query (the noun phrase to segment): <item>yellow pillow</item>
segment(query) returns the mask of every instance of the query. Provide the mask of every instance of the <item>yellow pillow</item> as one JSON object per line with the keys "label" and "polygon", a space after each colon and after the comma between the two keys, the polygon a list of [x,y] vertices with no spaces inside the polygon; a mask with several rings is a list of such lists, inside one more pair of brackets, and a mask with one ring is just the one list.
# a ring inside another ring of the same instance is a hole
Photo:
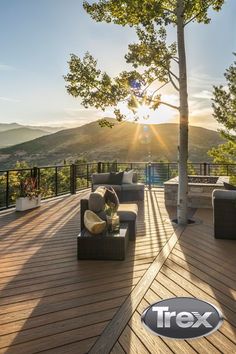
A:
{"label": "yellow pillow", "polygon": [[85,226],[90,233],[93,234],[99,234],[103,232],[105,230],[106,226],[106,221],[104,221],[98,217],[95,213],[89,210],[86,210],[84,216],[84,222]]}

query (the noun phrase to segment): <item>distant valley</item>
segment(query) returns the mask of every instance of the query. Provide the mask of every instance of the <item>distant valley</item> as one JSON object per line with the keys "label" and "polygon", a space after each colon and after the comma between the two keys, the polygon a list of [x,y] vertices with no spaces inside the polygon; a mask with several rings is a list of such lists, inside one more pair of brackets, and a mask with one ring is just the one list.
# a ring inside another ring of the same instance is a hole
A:
{"label": "distant valley", "polygon": [[17,123],[0,123],[0,132],[16,129],[27,128],[31,129],[38,130],[38,129],[49,133],[53,133],[58,131],[64,129],[63,127],[59,127],[43,126],[24,125]]}
{"label": "distant valley", "polygon": [[[65,161],[69,163],[79,159],[84,158],[88,161],[102,161],[106,160],[115,161],[147,161],[150,159],[153,161],[177,161],[178,131],[178,124],[141,125],[134,123],[127,122],[121,123],[116,122],[114,128],[101,128],[96,121],[77,128],[62,130],[55,133],[39,137],[33,140],[9,147],[0,150],[0,169],[12,168],[17,161],[27,161],[31,166],[38,165],[45,165],[60,164]],[[189,160],[195,162],[210,161],[207,152],[209,149],[222,143],[223,141],[218,132],[198,127],[190,126],[189,133]]]}
{"label": "distant valley", "polygon": [[56,132],[64,128],[58,128],[42,126],[41,127],[33,126],[26,126],[16,123],[4,124],[6,123],[0,123],[0,148],[8,147],[14,145],[15,145],[35,139],[40,137],[46,135]]}

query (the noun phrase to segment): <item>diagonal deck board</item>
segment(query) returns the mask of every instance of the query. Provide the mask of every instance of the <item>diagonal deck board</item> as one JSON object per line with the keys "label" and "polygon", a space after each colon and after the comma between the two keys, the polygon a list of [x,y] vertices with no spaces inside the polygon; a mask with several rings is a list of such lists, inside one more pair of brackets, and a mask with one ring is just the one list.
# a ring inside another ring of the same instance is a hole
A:
{"label": "diagonal deck board", "polygon": [[[21,214],[10,210],[0,213],[0,349],[0,353],[17,354],[49,353],[74,354],[91,352],[104,354],[110,352],[119,354],[140,352],[145,353],[230,353],[235,351],[235,260],[236,246],[234,241],[215,240],[213,234],[211,210],[198,210],[195,216],[203,221],[200,225],[191,226],[179,232],[168,222],[170,210],[165,210],[163,194],[160,190],[145,191],[145,202],[139,204],[137,239],[135,243],[130,243],[126,261],[76,261],[76,236],[79,231],[79,200],[89,192],[84,191],[76,195],[45,202],[40,209]],[[159,299],[183,295],[200,297],[217,305],[222,311],[225,317],[224,325],[215,333],[205,338],[183,342],[159,338],[152,335],[143,328],[140,322],[140,314],[147,305]],[[111,334],[109,340],[106,333]]]}
{"label": "diagonal deck board", "polygon": [[107,327],[106,328],[102,335],[97,341],[94,346],[91,350],[91,354],[105,354],[110,352],[114,344],[127,323],[148,289],[155,277],[158,273],[169,254],[183,231],[182,227],[175,231],[168,241],[157,256],[145,274],[126,300]]}

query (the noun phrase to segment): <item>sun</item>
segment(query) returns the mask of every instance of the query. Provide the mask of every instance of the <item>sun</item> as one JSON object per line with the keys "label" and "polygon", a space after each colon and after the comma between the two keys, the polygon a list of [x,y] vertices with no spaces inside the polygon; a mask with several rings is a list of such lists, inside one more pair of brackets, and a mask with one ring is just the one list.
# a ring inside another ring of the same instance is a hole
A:
{"label": "sun", "polygon": [[171,108],[165,106],[161,106],[158,110],[155,111],[148,108],[150,107],[145,107],[141,106],[138,110],[139,122],[141,124],[154,124],[167,123],[173,121],[175,114]]}
{"label": "sun", "polygon": [[[152,110],[148,105],[144,104],[143,105],[139,105],[136,110],[136,114],[139,119],[138,118],[138,123],[147,125],[148,124],[157,124],[175,122],[176,120],[176,111],[171,108],[164,105],[162,105],[156,110]],[[125,115],[126,116],[128,121],[133,121],[134,119],[134,115],[124,102],[118,105],[119,110],[120,108],[121,113]],[[162,95],[165,100],[165,101],[170,103],[171,104],[176,104],[177,99],[175,95]]]}
{"label": "sun", "polygon": [[137,116],[144,120],[148,120],[152,112],[151,112],[152,110],[146,105],[140,105],[137,109]]}

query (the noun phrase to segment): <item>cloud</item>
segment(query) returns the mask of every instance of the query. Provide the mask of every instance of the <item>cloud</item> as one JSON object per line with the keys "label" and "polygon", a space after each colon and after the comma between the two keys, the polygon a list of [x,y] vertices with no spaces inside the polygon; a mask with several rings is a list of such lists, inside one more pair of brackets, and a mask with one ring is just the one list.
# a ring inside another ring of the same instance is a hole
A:
{"label": "cloud", "polygon": [[192,111],[190,115],[190,120],[189,118],[190,125],[202,127],[207,129],[216,130],[220,128],[220,126],[212,115],[213,112],[211,108],[203,108],[201,109],[197,109]]}
{"label": "cloud", "polygon": [[198,90],[206,90],[210,91],[212,90],[214,85],[218,85],[223,84],[225,83],[225,79],[223,76],[223,75],[218,77],[214,77],[207,74],[203,73],[198,70],[194,71],[192,71],[189,75],[188,79],[189,83],[189,86],[191,86],[191,90],[195,91]]}
{"label": "cloud", "polygon": [[92,115],[99,116],[99,111],[95,109],[91,108],[90,109],[80,108],[72,108],[68,107],[70,108],[65,108],[65,113],[71,117],[78,117],[78,119],[81,115],[88,117]]}
{"label": "cloud", "polygon": [[214,97],[213,96],[212,92],[211,92],[207,90],[203,90],[199,92],[192,95],[192,97],[200,99],[205,99],[210,100]]}
{"label": "cloud", "polygon": [[20,100],[18,99],[8,97],[0,96],[0,100],[8,102],[20,102]]}
{"label": "cloud", "polygon": [[0,71],[12,71],[16,69],[12,66],[5,64],[0,63]]}

